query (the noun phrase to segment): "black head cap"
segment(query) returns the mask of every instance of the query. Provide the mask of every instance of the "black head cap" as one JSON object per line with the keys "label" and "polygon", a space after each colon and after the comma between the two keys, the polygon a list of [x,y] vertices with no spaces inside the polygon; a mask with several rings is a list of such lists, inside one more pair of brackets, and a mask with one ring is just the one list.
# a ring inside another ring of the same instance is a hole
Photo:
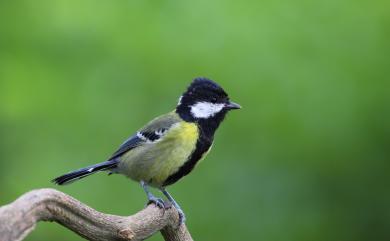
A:
{"label": "black head cap", "polygon": [[187,90],[182,96],[182,101],[186,101],[184,100],[196,102],[202,101],[215,103],[217,102],[221,102],[225,101],[229,99],[227,93],[216,83],[209,79],[205,78],[197,78],[193,80],[193,81],[190,85]]}

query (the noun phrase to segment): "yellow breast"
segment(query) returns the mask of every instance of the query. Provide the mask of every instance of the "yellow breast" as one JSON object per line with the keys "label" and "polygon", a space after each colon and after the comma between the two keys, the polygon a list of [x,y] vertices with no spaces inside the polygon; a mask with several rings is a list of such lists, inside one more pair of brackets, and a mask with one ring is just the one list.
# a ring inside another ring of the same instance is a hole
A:
{"label": "yellow breast", "polygon": [[171,127],[160,140],[152,143],[146,143],[141,146],[134,149],[125,154],[122,158],[121,167],[121,172],[132,179],[138,181],[142,180],[148,182],[150,186],[160,187],[168,177],[177,171],[187,160],[194,150],[199,136],[198,126],[194,123],[178,122]]}
{"label": "yellow breast", "polygon": [[184,122],[180,122],[175,126],[167,134],[160,143],[162,145],[158,148],[163,148],[167,151],[162,151],[163,154],[159,157],[160,161],[157,162],[153,165],[152,170],[155,174],[152,182],[158,185],[162,184],[168,177],[174,173],[187,161],[189,157],[195,149],[199,134],[198,128],[196,124]]}

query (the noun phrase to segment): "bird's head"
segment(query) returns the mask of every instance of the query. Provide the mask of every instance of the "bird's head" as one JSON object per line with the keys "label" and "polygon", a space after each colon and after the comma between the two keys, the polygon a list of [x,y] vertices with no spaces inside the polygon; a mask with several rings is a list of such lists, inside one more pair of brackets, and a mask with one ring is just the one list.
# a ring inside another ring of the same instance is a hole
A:
{"label": "bird's head", "polygon": [[188,88],[179,99],[176,111],[184,120],[192,122],[213,121],[219,124],[223,120],[225,116],[228,111],[241,108],[240,105],[230,101],[228,96],[226,92],[216,83],[206,78],[195,78]]}

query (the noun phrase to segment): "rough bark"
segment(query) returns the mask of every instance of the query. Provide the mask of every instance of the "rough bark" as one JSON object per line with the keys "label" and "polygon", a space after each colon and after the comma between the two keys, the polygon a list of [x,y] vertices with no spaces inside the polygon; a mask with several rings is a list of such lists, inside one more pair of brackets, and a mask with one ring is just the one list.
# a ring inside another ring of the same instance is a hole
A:
{"label": "rough bark", "polygon": [[174,207],[164,210],[158,208],[153,204],[148,205],[146,208],[131,216],[125,217],[101,213],[73,198],[63,193],[53,189],[40,189],[31,191],[23,195],[13,202],[7,205],[0,207],[0,236],[2,241],[10,241],[21,240],[27,236],[33,230],[39,221],[54,221],[71,230],[83,237],[89,240],[129,240],[134,241],[146,239],[160,230],[165,240],[174,241],[192,241],[191,235],[184,224],[178,226],[179,219],[178,214]]}

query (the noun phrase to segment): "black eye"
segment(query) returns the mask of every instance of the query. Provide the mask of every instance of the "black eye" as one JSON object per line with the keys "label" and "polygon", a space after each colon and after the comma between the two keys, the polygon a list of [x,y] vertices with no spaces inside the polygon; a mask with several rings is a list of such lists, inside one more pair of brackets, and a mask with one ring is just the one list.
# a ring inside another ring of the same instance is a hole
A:
{"label": "black eye", "polygon": [[214,97],[210,100],[214,103],[218,102],[217,101],[217,98],[215,97]]}

